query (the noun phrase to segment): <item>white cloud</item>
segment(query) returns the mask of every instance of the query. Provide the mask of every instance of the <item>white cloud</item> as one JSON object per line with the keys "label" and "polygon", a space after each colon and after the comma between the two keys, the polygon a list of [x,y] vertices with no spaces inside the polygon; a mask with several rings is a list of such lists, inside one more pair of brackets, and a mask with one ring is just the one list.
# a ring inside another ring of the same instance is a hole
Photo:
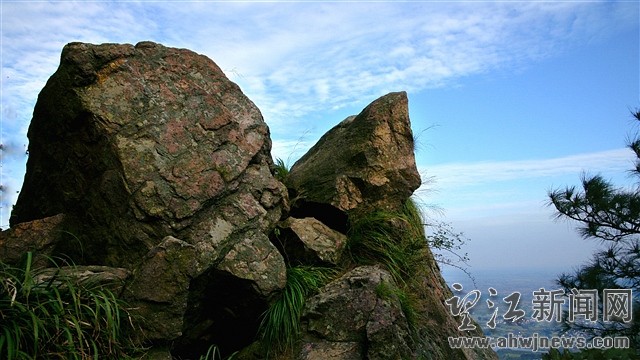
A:
{"label": "white cloud", "polygon": [[549,159],[524,160],[512,161],[491,161],[468,163],[452,163],[421,167],[423,173],[435,177],[438,188],[452,189],[485,184],[527,179],[544,178],[566,175],[572,175],[576,176],[585,171],[589,173],[612,172],[622,173],[632,168],[634,156],[629,149],[624,148],[585,154],[581,154]]}
{"label": "white cloud", "polygon": [[[189,44],[212,57],[224,68],[235,68],[244,78],[235,78],[251,98],[262,107],[266,119],[272,126],[285,127],[292,121],[310,112],[347,106],[359,101],[370,101],[388,91],[399,90],[417,91],[446,84],[464,76],[501,67],[521,66],[529,61],[551,56],[576,39],[592,37],[595,30],[608,33],[601,24],[608,23],[616,15],[628,22],[628,16],[619,15],[602,4],[568,3],[556,4],[545,3],[525,4],[486,3],[478,4],[467,3],[439,4],[350,3],[262,4],[256,7],[236,7],[237,12],[224,13],[232,18],[242,17],[242,27],[236,22],[194,21],[199,27]],[[203,7],[198,19],[215,18],[222,13],[219,9]],[[293,111],[285,114],[272,106],[276,98]],[[574,25],[585,17],[594,25],[590,27]],[[215,34],[215,41],[210,40],[204,33]],[[319,91],[319,82],[330,92]],[[266,79],[264,84],[255,79]]]}
{"label": "white cloud", "polygon": [[406,90],[413,91],[440,86],[460,77],[505,66],[510,67],[550,55],[552,51],[577,38],[605,32],[604,24],[629,22],[629,16],[619,9],[624,3],[616,6],[590,3],[480,3],[281,3],[242,3],[174,2],[112,3],[92,2],[79,6],[72,2],[40,3],[5,3],[3,18],[3,66],[15,81],[4,85],[5,89],[24,101],[10,101],[21,109],[33,104],[37,93],[56,66],[62,46],[69,41],[105,42],[135,42],[148,39],[163,42],[168,45],[191,48],[214,59],[261,108],[270,126],[283,127],[309,113],[324,109],[336,109],[356,103],[370,101],[388,91]]}
{"label": "white cloud", "polygon": [[622,186],[631,182],[628,171],[633,168],[634,155],[628,148],[545,159],[464,163],[453,163],[419,167],[423,180],[431,179],[417,190],[416,194],[423,202],[437,206],[443,210],[442,214],[448,219],[463,221],[478,219],[525,224],[529,215],[542,212],[547,213],[550,220],[552,211],[548,204],[548,191],[570,185],[578,185],[582,173],[593,175],[600,174]]}

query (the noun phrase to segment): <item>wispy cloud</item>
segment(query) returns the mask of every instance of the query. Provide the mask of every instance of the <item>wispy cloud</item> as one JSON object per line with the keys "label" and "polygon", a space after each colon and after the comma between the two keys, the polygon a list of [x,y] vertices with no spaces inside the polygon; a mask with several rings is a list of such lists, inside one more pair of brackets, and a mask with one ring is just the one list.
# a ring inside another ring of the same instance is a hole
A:
{"label": "wispy cloud", "polygon": [[8,112],[21,113],[34,103],[37,93],[57,65],[61,47],[69,41],[106,42],[136,42],[149,39],[175,46],[190,48],[214,58],[260,107],[276,135],[286,136],[289,126],[310,113],[362,104],[388,91],[401,90],[416,91],[445,85],[461,77],[502,67],[515,67],[552,55],[577,38],[587,38],[614,31],[604,26],[622,26],[632,20],[625,3],[616,4],[573,2],[551,3],[371,3],[309,3],[111,2],[92,2],[79,6],[73,2],[19,2],[3,4],[3,70],[8,79],[3,84]]}
{"label": "wispy cloud", "polygon": [[[465,250],[472,254],[473,265],[480,267],[534,267],[568,263],[578,264],[588,258],[594,247],[582,239],[575,231],[576,223],[554,221],[554,207],[549,205],[547,191],[553,187],[577,184],[581,173],[599,174],[619,180],[626,178],[627,171],[633,167],[634,154],[628,149],[615,149],[607,151],[579,154],[555,158],[512,161],[494,161],[467,163],[453,163],[419,167],[423,174],[433,176],[435,180],[418,190],[418,195],[424,203],[440,205],[443,209],[446,221],[451,222],[456,231],[464,232],[471,240]],[[628,184],[633,180],[627,179],[618,185]]]}
{"label": "wispy cloud", "polygon": [[503,217],[525,219],[531,211],[552,214],[552,210],[547,210],[548,203],[547,192],[555,188],[579,183],[580,175],[584,173],[592,175],[601,174],[608,178],[620,181],[620,187],[630,183],[628,170],[633,168],[634,154],[628,149],[615,149],[611,150],[547,159],[539,159],[512,161],[493,161],[466,163],[452,163],[428,166],[419,166],[423,179],[430,179],[415,193],[423,202],[440,207],[448,218],[456,219],[469,218]]}
{"label": "wispy cloud", "polygon": [[634,154],[628,149],[624,148],[592,153],[574,155],[549,159],[544,159],[509,161],[491,161],[468,163],[452,163],[430,166],[421,166],[423,173],[435,177],[438,188],[459,188],[492,183],[541,178],[549,178],[567,175],[577,176],[583,172],[594,174],[599,173],[610,173],[614,172],[621,173],[633,168]]}

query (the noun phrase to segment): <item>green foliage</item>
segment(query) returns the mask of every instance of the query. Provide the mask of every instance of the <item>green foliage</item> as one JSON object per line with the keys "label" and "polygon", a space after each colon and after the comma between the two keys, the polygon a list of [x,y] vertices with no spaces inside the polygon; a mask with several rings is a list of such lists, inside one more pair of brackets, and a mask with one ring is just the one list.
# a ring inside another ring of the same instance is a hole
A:
{"label": "green foliage", "polygon": [[[440,263],[456,267],[466,272],[464,268],[458,266],[457,262],[466,263],[469,259],[467,254],[459,255],[458,252],[467,240],[462,233],[455,233],[450,224],[439,222],[428,224],[420,208],[413,199],[409,197],[400,212],[378,211],[366,215],[352,221],[348,233],[349,241],[347,246],[350,256],[359,264],[371,264],[382,262],[389,270],[397,281],[401,282],[411,277],[416,265],[425,259],[425,253],[427,245],[432,249],[449,253],[457,257],[457,261],[438,253],[434,254],[434,259]],[[426,236],[425,231],[425,225],[433,229],[433,234]]]}
{"label": "green foliage", "polygon": [[287,179],[289,174],[290,168],[281,158],[276,158],[274,162],[274,176],[281,182],[286,185],[287,185]]}
{"label": "green foliage", "polygon": [[[439,222],[432,225],[431,226],[434,230],[433,234],[427,237],[428,243],[432,249],[443,250],[448,252],[457,257],[459,261],[466,263],[470,260],[467,253],[459,256],[458,251],[461,250],[467,239],[465,238],[463,233],[456,233],[450,224],[441,222]],[[442,263],[454,266],[455,265],[452,260],[440,254],[437,254],[435,259]]]}
{"label": "green foliage", "polygon": [[274,162],[274,177],[286,186],[288,190],[289,200],[290,206],[294,207],[297,202],[305,198],[305,190],[295,189],[291,186],[289,179],[289,175],[291,166],[283,160],[277,157]]}
{"label": "green foliage", "polygon": [[570,352],[566,349],[561,352],[556,349],[551,349],[548,353],[542,355],[542,360],[625,360],[637,358],[638,354],[633,349],[608,349],[604,350],[596,349],[589,349],[576,352]]}
{"label": "green foliage", "polygon": [[408,230],[407,235],[417,239],[418,238],[425,239],[424,220],[423,215],[420,209],[416,203],[411,197],[404,204],[402,210],[401,215],[405,220],[409,226]]}
{"label": "green foliage", "polygon": [[[475,284],[475,280],[468,270],[460,264],[467,264],[470,259],[467,253],[460,254],[462,247],[468,240],[463,233],[459,233],[454,231],[451,224],[443,222],[436,222],[428,225],[432,230],[432,233],[427,237],[427,241],[431,249],[437,250],[433,254],[435,259],[438,263],[454,267],[464,272]],[[445,255],[445,253],[450,255]]]}
{"label": "green foliage", "polygon": [[205,355],[200,356],[199,360],[215,360],[220,358],[219,348],[215,345],[211,345]]}
{"label": "green foliage", "polygon": [[424,226],[421,215],[415,203],[410,198],[405,204],[402,210],[398,212],[385,211],[381,210],[373,212],[352,220],[348,233],[347,251],[356,264],[371,264],[382,263],[390,272],[396,281],[403,283],[413,275],[413,271],[418,263],[424,259],[424,251],[427,245],[424,232]]}
{"label": "green foliage", "polygon": [[337,273],[335,269],[321,267],[301,266],[296,267],[291,267],[287,269],[287,284],[277,300],[271,305],[264,315],[260,327],[260,331],[263,344],[268,347],[267,351],[274,350],[280,351],[292,348],[300,332],[300,318],[305,303],[305,299],[319,290],[322,286],[335,277]]}
{"label": "green foliage", "polygon": [[[424,225],[428,229],[427,242],[429,246],[433,250],[433,256],[438,263],[456,268],[464,272],[475,284],[475,281],[467,269],[469,258],[467,253],[461,253],[462,248],[469,239],[461,232],[456,232],[450,223],[440,221],[429,216],[427,212],[442,215],[442,209],[435,205],[422,203],[419,209],[424,220]],[[435,176],[423,178],[423,185],[429,184],[435,181]],[[425,186],[420,192],[430,192],[431,190]]]}
{"label": "green foliage", "polygon": [[[418,325],[425,305],[420,297],[431,290],[426,288],[422,280],[429,267],[429,246],[434,249],[451,251],[454,255],[463,243],[462,234],[455,234],[450,227],[438,228],[437,237],[427,237],[425,233],[425,218],[420,208],[413,199],[409,197],[401,210],[396,212],[386,211],[377,211],[355,219],[350,219],[351,223],[348,232],[347,253],[355,264],[362,265],[382,264],[388,269],[398,286],[390,287],[384,283],[376,289],[380,297],[394,297],[398,299],[413,336],[418,334]],[[465,254],[464,260],[468,260]]]}
{"label": "green foliage", "polygon": [[86,359],[93,358],[120,359],[126,357],[126,351],[131,349],[133,343],[125,335],[125,329],[130,324],[130,320],[122,302],[109,290],[88,284],[78,284],[62,276],[56,276],[46,283],[37,283],[34,279],[37,274],[31,269],[32,255],[28,253],[24,268],[16,268],[0,262],[0,319],[3,327],[0,333],[0,358],[11,360],[18,359],[52,358],[69,359]]}
{"label": "green foliage", "polygon": [[[636,188],[617,188],[600,176],[588,176],[584,175],[581,180],[582,189],[578,190],[575,186],[549,191],[549,203],[555,207],[558,218],[567,219],[580,223],[579,232],[583,237],[596,239],[607,245],[607,249],[595,252],[591,261],[581,267],[573,274],[562,274],[557,281],[567,293],[572,289],[597,289],[602,297],[602,289],[630,288],[637,294],[640,290],[640,191]],[[633,347],[640,347],[640,324],[637,320],[640,315],[640,303],[636,297],[633,306],[635,314],[631,323],[598,321],[593,323],[563,321],[565,331],[575,330],[590,336],[629,336]],[[636,167],[631,172],[637,177],[640,185],[640,139],[636,138],[627,145],[637,155]],[[640,111],[633,114],[636,120],[640,121]]]}

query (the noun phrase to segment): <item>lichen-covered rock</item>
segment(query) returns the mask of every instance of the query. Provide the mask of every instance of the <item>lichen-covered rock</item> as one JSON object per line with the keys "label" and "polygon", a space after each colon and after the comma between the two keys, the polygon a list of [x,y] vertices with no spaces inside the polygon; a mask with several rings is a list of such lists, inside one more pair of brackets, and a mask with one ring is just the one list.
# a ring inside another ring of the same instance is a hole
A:
{"label": "lichen-covered rock", "polygon": [[[350,219],[375,210],[398,210],[421,183],[414,159],[406,92],[392,93],[375,100],[357,116],[350,117],[329,131],[291,170],[288,189],[273,177],[269,131],[258,109],[212,61],[189,50],[170,48],[147,41],[134,45],[70,43],[63,49],[60,65],[39,95],[29,130],[29,158],[23,188],[10,218],[11,229],[0,234],[0,260],[14,263],[29,250],[45,256],[63,255],[80,266],[72,268],[42,270],[40,281],[53,281],[60,271],[77,280],[109,283],[128,301],[135,328],[143,330],[137,337],[149,341],[147,359],[198,358],[216,343],[223,357],[241,349],[240,359],[264,358],[265,350],[256,339],[263,314],[286,286],[285,254],[289,265],[332,265],[347,272],[307,300],[302,320],[303,334],[295,349],[272,355],[279,359],[432,359],[496,359],[492,350],[451,350],[445,338],[460,335],[457,320],[448,313],[443,301],[451,295],[430,252],[411,272],[414,278],[400,286],[381,265],[360,266],[342,256]],[[294,244],[278,245],[275,227],[289,211],[290,219],[281,223],[280,230],[295,238]],[[300,199],[290,213],[287,198],[288,190]],[[419,319],[408,312],[405,295],[420,299],[411,304]]]}
{"label": "lichen-covered rock", "polygon": [[148,340],[174,340],[182,335],[184,315],[186,311],[191,279],[198,273],[198,267],[195,247],[181,240],[168,236],[159,244],[150,250],[148,254],[142,260],[142,264],[135,272],[133,281],[127,288],[127,297],[133,309],[134,314],[143,320],[140,324]]}
{"label": "lichen-covered rock", "polygon": [[61,225],[66,217],[62,214],[57,215],[20,224],[0,232],[0,261],[6,264],[16,265],[27,252],[32,252],[35,256],[33,265],[39,267],[46,266],[48,257],[52,254],[56,245],[64,238]]}
{"label": "lichen-covered rock", "polygon": [[361,214],[381,209],[386,210],[399,209],[404,202],[421,184],[414,157],[414,142],[408,112],[408,100],[405,91],[388,94],[374,101],[358,115],[349,117],[326,133],[304,156],[293,165],[287,179],[305,202],[327,204],[350,214]]}
{"label": "lichen-covered rock", "polygon": [[[306,325],[305,337],[301,346],[302,357],[308,359],[316,358],[317,349],[332,348],[343,346],[339,344],[361,344],[358,346],[348,345],[349,350],[333,357],[335,359],[407,359],[411,357],[411,339],[409,325],[397,297],[387,295],[397,287],[388,272],[376,266],[361,266],[352,270],[323,288],[318,295],[312,297],[307,301],[303,315],[303,321]],[[357,349],[361,352],[355,357]]]}
{"label": "lichen-covered rock", "polygon": [[225,271],[238,278],[249,280],[255,284],[255,288],[259,293],[267,298],[274,292],[283,288],[286,282],[286,276],[280,276],[286,274],[286,270],[282,255],[278,251],[269,241],[268,237],[264,234],[251,234],[254,236],[247,236],[244,240],[237,243],[229,251],[217,268],[222,271]]}
{"label": "lichen-covered rock", "polygon": [[[391,359],[398,360],[427,358],[437,360],[459,359],[464,360],[497,360],[497,354],[491,349],[454,349],[449,346],[447,340],[448,336],[483,336],[480,330],[467,333],[460,332],[457,328],[460,324],[446,309],[443,301],[447,293],[431,292],[432,288],[424,288],[425,293],[415,294],[415,288],[399,288],[388,272],[379,266],[361,266],[355,268],[322,288],[318,294],[308,299],[302,316],[303,328],[303,335],[297,350],[297,359],[321,359],[323,353],[332,354],[327,359],[343,360],[360,359]],[[445,285],[438,272],[425,281],[430,285],[433,280],[437,281],[438,286]],[[417,271],[415,276],[424,276],[424,272]],[[426,271],[428,265],[419,270]]]}
{"label": "lichen-covered rock", "polygon": [[[217,312],[209,312],[198,301],[211,301],[212,294],[224,286],[229,299],[242,298],[246,303],[222,302],[229,312],[237,314],[252,306],[258,315],[265,309],[268,299],[286,283],[285,261],[267,236],[287,209],[287,189],[272,176],[271,141],[268,128],[257,108],[212,60],[188,50],[165,47],[151,42],[141,42],[136,45],[71,43],[64,47],[59,66],[39,95],[29,130],[29,156],[24,184],[10,219],[11,227],[17,229],[27,226],[21,224],[65,213],[63,230],[75,238],[56,242],[49,254],[63,254],[77,264],[99,265],[128,268],[134,273],[126,298],[139,306],[133,309],[146,318],[147,336],[165,344],[173,340],[187,348],[192,345],[180,335],[189,327],[205,328],[204,321],[213,321],[221,328],[238,323],[247,325],[239,337],[254,336],[257,326]],[[214,342],[219,340],[189,333],[190,340]],[[183,325],[187,318],[194,324]]]}
{"label": "lichen-covered rock", "polygon": [[64,285],[68,283],[77,284],[93,287],[100,286],[106,288],[118,295],[123,289],[126,283],[131,276],[131,272],[123,268],[114,268],[103,266],[71,266],[63,266],[51,268],[47,268],[36,271],[33,281],[36,287],[41,286],[46,287]]}
{"label": "lichen-covered rock", "polygon": [[299,264],[320,264],[324,263],[336,265],[339,261],[347,241],[346,235],[332,229],[325,225],[317,219],[309,217],[301,219],[290,217],[278,224],[280,233],[275,239],[276,244],[287,256],[289,261],[294,261]]}
{"label": "lichen-covered rock", "polygon": [[301,360],[363,360],[363,348],[362,344],[357,342],[332,342],[320,340],[316,340],[312,342],[305,342],[300,352],[298,359]]}
{"label": "lichen-covered rock", "polygon": [[[209,240],[193,230],[209,218],[232,216],[235,224],[242,223],[260,231],[273,225],[273,219],[279,219],[285,189],[270,173],[271,166],[269,130],[256,106],[223,73],[213,61],[188,50],[171,48],[149,42],[143,42],[136,45],[70,43],[63,49],[60,66],[40,93],[28,134],[30,139],[27,172],[22,190],[11,216],[11,225],[63,213],[79,219],[86,261],[96,264],[115,265],[134,264],[165,236],[173,236],[193,244]],[[220,209],[235,209],[231,216]]]}

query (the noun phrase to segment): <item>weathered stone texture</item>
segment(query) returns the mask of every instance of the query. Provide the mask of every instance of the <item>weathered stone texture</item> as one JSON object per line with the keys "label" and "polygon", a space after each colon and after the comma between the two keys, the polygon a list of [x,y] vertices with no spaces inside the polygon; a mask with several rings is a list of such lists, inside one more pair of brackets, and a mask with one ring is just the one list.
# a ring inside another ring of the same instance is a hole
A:
{"label": "weathered stone texture", "polygon": [[300,264],[330,264],[337,265],[347,242],[347,237],[343,234],[330,228],[321,222],[314,218],[309,217],[301,219],[290,217],[279,224],[281,234],[276,237],[275,241],[277,246],[282,247],[282,251],[288,255],[290,261],[294,261]]}
{"label": "weathered stone texture", "polygon": [[87,242],[101,255],[87,261],[116,265],[135,262],[165,236],[171,235],[195,245],[201,240],[189,228],[196,228],[202,219],[221,215],[220,207],[236,207],[235,224],[251,222],[256,230],[263,231],[279,218],[285,188],[269,175],[271,166],[269,130],[257,108],[222,72],[211,60],[187,50],[170,48],[144,41],[135,46],[129,45],[72,43],[64,47],[60,66],[40,94],[28,135],[30,139],[28,169],[23,188],[11,218],[12,225],[65,212],[87,225],[82,231],[102,240]]}
{"label": "weathered stone texture", "polygon": [[53,216],[19,224],[8,229],[0,232],[0,261],[6,264],[16,265],[27,252],[32,252],[36,257],[34,260],[34,265],[46,265],[47,262],[45,258],[51,255],[56,245],[64,236],[61,225],[65,218],[63,214]]}
{"label": "weathered stone texture", "polygon": [[421,183],[414,156],[413,139],[408,112],[408,101],[406,92],[389,93],[374,101],[358,115],[349,117],[326,133],[292,168],[288,178],[292,187],[303,197],[306,202],[328,204],[350,214],[361,214],[380,209],[389,210],[398,209]]}
{"label": "weathered stone texture", "polygon": [[[256,106],[228,79],[214,62],[189,50],[172,48],[149,42],[134,45],[69,43],[62,51],[60,65],[39,95],[28,134],[30,141],[26,178],[11,218],[12,233],[29,226],[36,235],[40,220],[61,213],[66,214],[62,230],[74,236],[73,243],[68,240],[53,242],[45,235],[40,242],[18,249],[22,251],[35,246],[47,254],[63,254],[78,264],[103,265],[130,269],[134,276],[126,291],[127,299],[136,305],[133,311],[146,319],[142,326],[148,338],[172,341],[179,338],[187,326],[182,322],[200,309],[193,301],[205,301],[203,283],[215,284],[215,275],[237,279],[242,296],[255,302],[256,311],[263,311],[269,297],[285,285],[286,273],[283,257],[267,237],[286,209],[286,188],[272,176],[271,142],[268,128]],[[227,291],[233,297],[233,281],[226,281]],[[234,322],[229,317],[220,327]]]}
{"label": "weathered stone texture", "polygon": [[[304,356],[310,357],[307,348],[326,347],[326,342],[330,342],[334,346],[345,343],[358,343],[367,346],[362,348],[358,358],[377,359],[405,359],[411,357],[411,343],[409,326],[397,298],[381,296],[380,287],[397,288],[390,274],[381,268],[370,266],[362,266],[352,270],[323,288],[321,292],[307,301],[303,315],[307,336],[301,347]],[[345,352],[343,357],[334,357],[338,359],[353,359],[353,350]],[[320,340],[317,345],[313,338]]]}

